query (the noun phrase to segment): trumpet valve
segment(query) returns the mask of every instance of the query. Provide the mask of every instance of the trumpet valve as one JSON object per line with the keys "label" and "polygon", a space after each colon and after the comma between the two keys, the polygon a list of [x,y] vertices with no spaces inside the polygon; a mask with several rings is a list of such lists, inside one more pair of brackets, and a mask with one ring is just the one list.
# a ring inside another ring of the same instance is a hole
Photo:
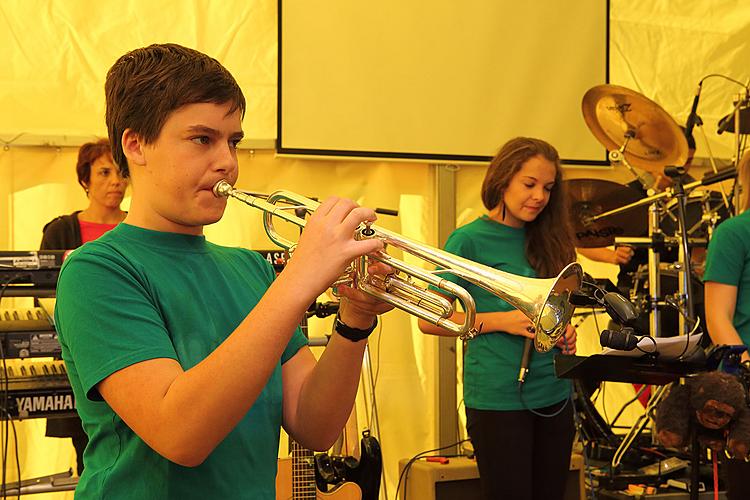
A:
{"label": "trumpet valve", "polygon": [[360,234],[365,237],[369,238],[375,236],[376,233],[374,229],[372,229],[372,222],[370,221],[366,221],[365,223],[364,221],[365,228],[361,229]]}

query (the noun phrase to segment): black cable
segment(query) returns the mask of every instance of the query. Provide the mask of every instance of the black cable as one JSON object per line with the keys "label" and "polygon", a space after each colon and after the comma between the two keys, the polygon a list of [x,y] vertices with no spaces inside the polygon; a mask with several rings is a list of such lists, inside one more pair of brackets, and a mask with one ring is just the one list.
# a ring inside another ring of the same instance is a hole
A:
{"label": "black cable", "polygon": [[656,341],[654,337],[648,336],[643,336],[640,338],[648,338],[652,343],[653,347],[653,351],[647,351],[642,348],[636,344],[635,348],[639,351],[644,353],[645,354],[653,354],[657,352],[658,346]]}
{"label": "black cable", "polygon": [[[17,499],[20,500],[21,492],[20,486],[21,484],[21,471],[19,454],[18,443],[18,438],[16,429],[15,424],[10,413],[6,407],[0,408],[4,414],[6,419],[10,422],[13,433],[14,441],[14,450],[16,459],[16,463],[18,471],[18,481],[19,487],[17,493]],[[3,484],[3,495],[5,499],[6,493],[6,486],[7,485]]]}
{"label": "black cable", "polygon": [[[569,393],[563,405],[557,410],[549,414],[539,412],[529,407],[526,403],[523,397],[523,382],[519,382],[518,387],[518,392],[520,401],[524,409],[539,417],[546,418],[552,418],[557,416],[563,412],[568,403],[572,401],[573,389],[573,384],[571,383],[569,387]],[[564,333],[562,339],[566,351],[568,350],[567,339]]]}
{"label": "black cable", "polygon": [[[380,320],[377,336],[377,356],[375,373],[372,379],[371,396],[371,406],[370,417],[367,422],[368,428],[372,430],[374,428],[373,421],[377,420],[378,437],[380,437],[379,419],[377,415],[376,388],[379,376],[380,369],[382,332],[383,328],[383,322]],[[382,484],[386,490],[385,497],[387,497],[386,467],[381,467]]]}
{"label": "black cable", "polygon": [[[690,318],[675,301],[673,297],[666,297],[664,303],[674,308],[678,313],[682,315],[687,322],[694,328],[685,335],[686,340],[683,350],[677,358],[678,361],[682,361],[682,359],[686,354],[690,344],[690,338],[700,329],[702,335],[702,329],[700,326],[700,318]],[[692,355],[695,350],[700,347],[700,343],[696,343],[690,355]]]}
{"label": "black cable", "polygon": [[731,82],[735,83],[744,88],[747,90],[750,90],[747,85],[739,81],[725,75],[716,73],[712,73],[705,76],[699,81],[699,85],[702,85],[703,82],[709,78],[714,77],[719,77],[727,80]]}
{"label": "black cable", "polygon": [[470,440],[468,439],[464,439],[446,446],[424,451],[419,453],[410,459],[404,467],[399,476],[395,498],[398,499],[398,493],[399,493],[402,480],[404,481],[404,495],[403,500],[407,500],[406,496],[408,491],[406,488],[408,479],[408,472],[413,463],[427,454],[458,446]]}
{"label": "black cable", "polygon": [[[7,461],[9,430],[9,426],[12,426],[14,441],[14,448],[18,473],[19,490],[18,497],[20,500],[20,490],[21,472],[16,429],[7,406],[9,399],[9,382],[8,371],[4,349],[4,339],[0,339],[0,358],[2,362],[3,375],[2,394],[3,401],[0,404],[0,408],[6,417],[4,425],[4,432],[0,432],[0,442],[3,448],[2,469],[2,477],[0,486],[3,492],[3,499],[7,498],[6,492],[7,480]],[[17,277],[13,276],[5,282],[0,290],[0,304],[8,287]]]}

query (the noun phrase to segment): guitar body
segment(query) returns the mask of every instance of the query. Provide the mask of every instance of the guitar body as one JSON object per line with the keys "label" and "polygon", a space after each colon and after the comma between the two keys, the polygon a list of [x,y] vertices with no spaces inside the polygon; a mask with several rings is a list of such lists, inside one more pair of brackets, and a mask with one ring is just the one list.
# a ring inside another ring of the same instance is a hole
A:
{"label": "guitar body", "polygon": [[362,494],[361,490],[357,484],[352,482],[347,482],[338,486],[329,492],[325,493],[318,490],[316,494],[316,499],[343,500],[362,500]]}
{"label": "guitar body", "polygon": [[350,456],[330,456],[326,453],[315,456],[316,476],[318,491],[325,491],[332,484],[338,484],[348,482],[353,482],[359,486],[362,494],[362,500],[378,500],[382,470],[382,453],[377,439],[367,430],[362,433],[360,459],[356,460]]}
{"label": "guitar body", "polygon": [[[305,494],[307,493],[293,492],[293,480],[292,476],[293,460],[292,458],[279,459],[276,480],[276,500],[295,500],[295,496],[302,498],[311,498]],[[361,490],[357,484],[352,482],[347,482],[339,485],[328,492],[322,492],[316,489],[315,498],[318,500],[362,500],[362,494]]]}

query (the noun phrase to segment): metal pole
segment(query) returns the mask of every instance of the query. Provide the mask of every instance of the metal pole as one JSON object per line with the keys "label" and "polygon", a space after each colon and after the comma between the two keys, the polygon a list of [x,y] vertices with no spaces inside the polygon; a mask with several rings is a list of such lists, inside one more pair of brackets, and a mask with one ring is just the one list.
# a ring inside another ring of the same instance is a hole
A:
{"label": "metal pole", "polygon": [[[456,337],[438,336],[438,360],[437,417],[438,446],[442,448],[458,441],[457,389],[456,370],[457,365],[456,348]],[[435,172],[437,205],[437,232],[439,247],[442,248],[451,232],[456,228],[456,167],[452,165],[439,164],[434,166]],[[445,450],[446,454],[458,454],[457,446],[453,448]]]}

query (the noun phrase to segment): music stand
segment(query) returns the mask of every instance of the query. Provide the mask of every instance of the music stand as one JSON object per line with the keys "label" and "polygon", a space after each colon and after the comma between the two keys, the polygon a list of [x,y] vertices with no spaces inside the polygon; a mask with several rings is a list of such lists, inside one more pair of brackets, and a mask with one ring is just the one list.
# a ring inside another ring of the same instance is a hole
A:
{"label": "music stand", "polygon": [[685,376],[706,370],[703,362],[695,362],[659,361],[658,357],[646,354],[639,358],[600,354],[585,357],[581,356],[557,354],[554,358],[555,373],[558,378],[579,379],[599,382],[603,381],[624,382],[649,385],[664,385],[676,381]]}

